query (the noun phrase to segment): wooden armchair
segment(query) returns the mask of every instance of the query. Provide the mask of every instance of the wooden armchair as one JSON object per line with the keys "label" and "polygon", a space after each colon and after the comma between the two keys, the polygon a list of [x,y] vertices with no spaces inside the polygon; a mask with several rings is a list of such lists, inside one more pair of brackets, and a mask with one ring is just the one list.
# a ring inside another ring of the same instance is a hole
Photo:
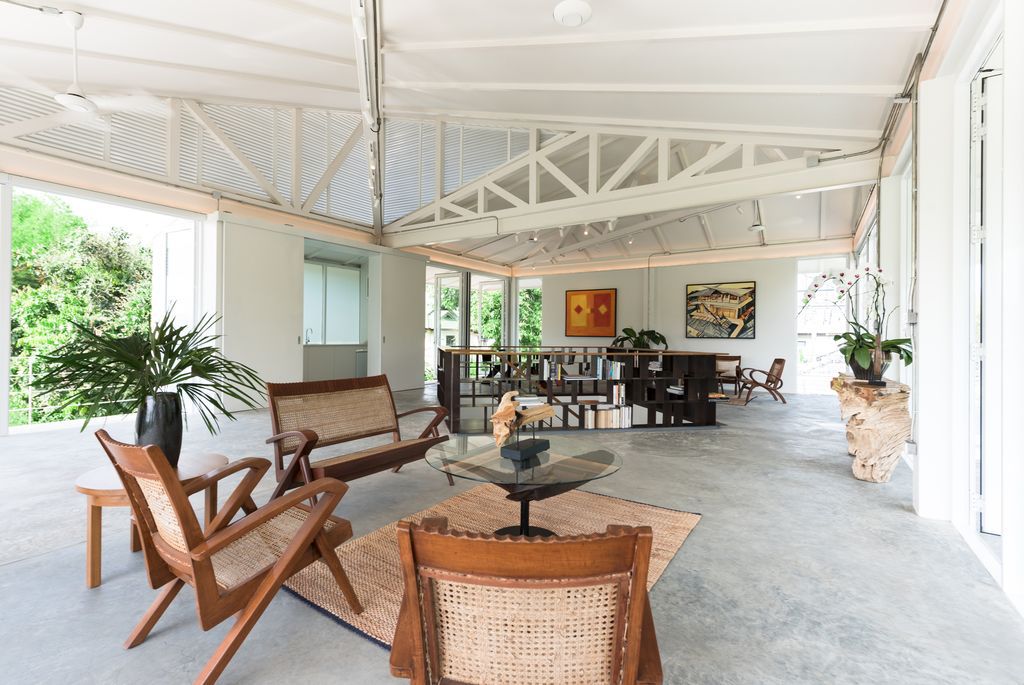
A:
{"label": "wooden armchair", "polygon": [[426,519],[420,524],[398,523],[398,539],[406,590],[391,651],[391,674],[411,680],[414,685],[436,684],[487,685],[500,682],[613,684],[662,683],[661,662],[646,587],[652,537],[650,527],[609,526],[604,534],[541,538],[512,537],[448,531],[446,519]]}
{"label": "wooden armchair", "polygon": [[745,403],[749,403],[753,390],[757,388],[764,388],[775,400],[787,404],[786,400],[780,391],[783,385],[782,376],[785,365],[785,359],[778,358],[773,361],[769,371],[760,370],[749,368],[740,369],[740,378],[737,396],[741,395],[745,389],[747,393]]}
{"label": "wooden armchair", "polygon": [[[437,430],[447,415],[447,410],[439,406],[424,407],[397,414],[386,375],[372,377],[277,384],[267,383],[273,434],[266,442],[274,445],[275,474],[279,483],[272,497],[277,497],[289,489],[325,477],[347,481],[389,469],[397,472],[402,465],[421,459],[429,448],[449,438]],[[314,449],[383,434],[391,434],[393,442],[348,454],[312,458],[311,453]],[[399,419],[419,412],[432,412],[436,415],[417,438],[402,440]],[[286,465],[284,460],[287,455],[295,455]],[[449,474],[449,484],[455,484]]]}
{"label": "wooden armchair", "polygon": [[730,383],[733,387],[733,393],[737,395],[739,394],[741,371],[741,357],[732,355],[716,355],[716,380],[718,384],[719,393],[725,393],[724,386]]}
{"label": "wooden armchair", "polygon": [[[103,429],[95,433],[123,482],[140,535],[149,582],[154,589],[162,588],[157,598],[130,635],[124,646],[129,649],[143,642],[185,583],[193,586],[199,623],[204,631],[237,614],[235,623],[194,682],[215,683],[281,586],[289,577],[320,558],[326,563],[352,609],[358,613],[363,611],[334,549],[353,535],[349,521],[331,515],[349,486],[332,478],[315,482],[257,509],[250,495],[270,466],[268,459],[244,458],[215,470],[182,487],[159,447],[130,445],[114,441]],[[187,497],[228,475],[247,472],[205,531],[201,528]],[[303,500],[320,497],[314,508],[303,505]],[[248,513],[236,522],[230,522],[241,508]]]}

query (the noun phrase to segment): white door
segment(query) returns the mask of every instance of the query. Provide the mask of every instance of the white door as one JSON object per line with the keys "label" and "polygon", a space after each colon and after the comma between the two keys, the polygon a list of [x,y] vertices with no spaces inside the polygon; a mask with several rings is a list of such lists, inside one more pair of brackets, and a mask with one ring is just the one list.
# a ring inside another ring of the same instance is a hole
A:
{"label": "white door", "polygon": [[303,380],[303,276],[304,258],[302,237],[228,221],[224,225],[222,290],[223,348],[226,357],[252,366],[265,382],[290,382]]}

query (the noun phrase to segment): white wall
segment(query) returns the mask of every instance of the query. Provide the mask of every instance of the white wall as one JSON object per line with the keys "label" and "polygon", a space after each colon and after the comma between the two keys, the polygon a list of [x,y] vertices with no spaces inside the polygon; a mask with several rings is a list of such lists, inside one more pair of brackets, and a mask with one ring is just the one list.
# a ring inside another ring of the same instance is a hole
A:
{"label": "white wall", "polygon": [[[791,259],[668,267],[655,269],[651,288],[652,320],[656,329],[665,334],[672,349],[712,352],[742,356],[742,366],[767,370],[777,356],[786,359],[787,365],[783,379],[795,387],[797,338],[796,306],[797,298],[797,261]],[[755,339],[736,340],[685,338],[685,292],[687,284],[755,281]]]}
{"label": "white wall", "polygon": [[254,226],[229,218],[223,222],[223,243],[221,265],[223,352],[227,358],[244,363],[254,368],[264,381],[274,382],[302,381],[303,373],[302,319],[303,277],[303,238],[299,236]]}
{"label": "white wall", "polygon": [[[578,289],[617,288],[617,327],[620,331],[624,326],[653,328],[666,335],[671,349],[715,352],[740,355],[744,366],[767,369],[775,357],[787,359],[786,378],[795,380],[797,339],[796,316],[797,262],[793,259],[785,259],[666,267],[597,272],[543,277],[542,342],[546,345],[605,345],[612,338],[578,338],[564,336],[564,299],[566,290]],[[756,281],[756,319],[755,338],[750,340],[717,340],[685,338],[685,289],[687,284],[745,281]],[[647,294],[650,290],[650,307],[648,315]]]}

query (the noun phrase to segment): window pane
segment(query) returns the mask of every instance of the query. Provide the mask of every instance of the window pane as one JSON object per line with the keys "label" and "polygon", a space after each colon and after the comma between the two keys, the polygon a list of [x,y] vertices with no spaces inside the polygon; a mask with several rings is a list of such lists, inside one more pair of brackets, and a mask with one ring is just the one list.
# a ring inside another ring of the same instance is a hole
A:
{"label": "window pane", "polygon": [[329,344],[359,344],[360,271],[356,269],[326,266],[326,285],[327,285],[325,342]]}
{"label": "window pane", "polygon": [[324,342],[323,335],[324,286],[323,279],[324,266],[319,264],[305,263],[304,268],[304,296],[303,301],[304,323],[304,341],[309,344],[320,344]]}

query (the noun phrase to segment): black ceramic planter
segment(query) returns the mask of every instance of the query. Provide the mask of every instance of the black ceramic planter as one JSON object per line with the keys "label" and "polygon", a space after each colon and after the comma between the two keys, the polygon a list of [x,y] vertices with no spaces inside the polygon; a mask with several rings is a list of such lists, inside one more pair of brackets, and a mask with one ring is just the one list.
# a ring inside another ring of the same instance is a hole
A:
{"label": "black ceramic planter", "polygon": [[146,397],[138,412],[136,422],[136,444],[141,445],[154,444],[161,448],[172,468],[176,468],[181,450],[183,427],[180,397],[175,393],[164,392]]}
{"label": "black ceramic planter", "polygon": [[[861,366],[857,361],[855,357],[851,357],[849,364],[855,378],[861,380],[871,380],[873,375],[870,366],[866,368]],[[890,365],[891,359],[891,353],[886,353],[883,358],[881,369],[882,376]]]}

